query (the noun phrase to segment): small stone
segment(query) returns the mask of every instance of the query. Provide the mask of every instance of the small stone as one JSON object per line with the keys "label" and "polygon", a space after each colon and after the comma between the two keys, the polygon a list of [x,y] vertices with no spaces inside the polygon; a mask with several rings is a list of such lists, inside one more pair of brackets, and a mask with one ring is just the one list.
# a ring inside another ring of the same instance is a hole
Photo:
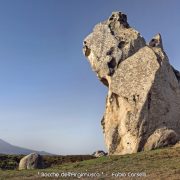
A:
{"label": "small stone", "polygon": [[104,152],[105,151],[99,150],[95,152],[92,154],[94,157],[99,157],[106,156],[108,154]]}

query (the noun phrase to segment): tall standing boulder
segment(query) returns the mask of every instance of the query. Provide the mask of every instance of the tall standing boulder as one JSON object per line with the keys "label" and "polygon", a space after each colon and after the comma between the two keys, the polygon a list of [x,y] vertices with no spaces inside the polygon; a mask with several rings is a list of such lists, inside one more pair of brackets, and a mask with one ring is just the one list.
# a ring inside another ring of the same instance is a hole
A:
{"label": "tall standing boulder", "polygon": [[101,122],[105,138],[105,141],[109,154],[122,154],[133,153],[144,150],[149,150],[175,144],[180,138],[180,86],[179,81],[180,77],[180,73],[171,66],[167,56],[163,49],[162,39],[160,34],[158,34],[147,44],[139,32],[134,29],[128,24],[126,15],[120,12],[113,12],[109,19],[101,23],[96,25],[92,33],[85,38],[83,45],[83,51],[90,63],[92,69],[97,75],[99,79],[104,85],[108,87],[108,94],[106,100],[106,107],[104,115]]}
{"label": "tall standing boulder", "polygon": [[20,160],[19,166],[19,170],[30,169],[39,169],[43,168],[43,163],[42,158],[39,154],[35,153],[32,153],[24,157]]}

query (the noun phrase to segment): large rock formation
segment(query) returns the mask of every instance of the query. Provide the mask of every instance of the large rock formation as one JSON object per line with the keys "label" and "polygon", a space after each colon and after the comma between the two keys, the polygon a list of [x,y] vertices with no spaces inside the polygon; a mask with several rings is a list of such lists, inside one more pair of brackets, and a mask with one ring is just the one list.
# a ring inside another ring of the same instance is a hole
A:
{"label": "large rock formation", "polygon": [[133,153],[144,150],[149,150],[174,144],[180,139],[180,86],[179,82],[180,78],[180,73],[169,64],[168,58],[163,49],[162,40],[160,34],[157,35],[147,44],[139,32],[129,26],[126,15],[120,12],[113,12],[109,19],[101,23],[96,25],[92,33],[85,38],[84,43],[83,52],[88,59],[92,68],[96,73],[99,79],[104,85],[108,87],[108,93],[106,101],[106,109],[102,121],[101,121],[105,138],[105,141],[109,154],[122,154]]}

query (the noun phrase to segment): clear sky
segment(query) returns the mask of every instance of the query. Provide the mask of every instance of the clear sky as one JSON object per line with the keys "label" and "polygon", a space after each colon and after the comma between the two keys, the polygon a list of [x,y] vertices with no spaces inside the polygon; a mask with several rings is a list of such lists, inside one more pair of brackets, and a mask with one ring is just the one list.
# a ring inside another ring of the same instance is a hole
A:
{"label": "clear sky", "polygon": [[37,0],[0,0],[0,138],[16,145],[38,150],[44,150],[52,153],[63,154],[89,154],[96,150],[105,149],[102,131],[100,123],[105,107],[105,98],[107,91],[106,87],[99,82],[82,53],[82,44],[83,40],[92,30],[95,24],[108,18],[112,11],[121,11],[127,14],[130,25],[134,27],[149,41],[154,34],[161,32],[165,49],[169,57],[170,61],[176,68],[180,70],[180,44],[180,0],[152,0],[148,1],[142,0]]}

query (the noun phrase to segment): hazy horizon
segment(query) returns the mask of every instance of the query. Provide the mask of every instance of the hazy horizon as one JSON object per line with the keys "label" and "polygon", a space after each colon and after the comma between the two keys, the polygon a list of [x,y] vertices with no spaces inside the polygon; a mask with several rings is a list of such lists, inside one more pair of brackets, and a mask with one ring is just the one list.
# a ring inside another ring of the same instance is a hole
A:
{"label": "hazy horizon", "polygon": [[88,62],[82,52],[82,44],[85,37],[91,32],[96,24],[108,18],[113,11],[121,11],[127,14],[129,24],[140,32],[147,42],[157,33],[161,33],[163,41],[164,48],[169,58],[170,62],[176,69],[180,70],[179,56],[180,48],[179,44],[180,40],[179,31],[180,33],[180,16],[179,9],[180,1],[162,0],[143,1],[121,0],[94,0],[90,1],[78,0],[74,1],[66,0],[38,0],[40,1],[32,0],[24,1],[2,0],[0,4],[0,78],[1,87],[0,100],[0,138],[9,143],[18,146],[35,150],[58,154],[91,154],[96,150],[105,150],[103,134],[100,122],[104,112],[107,89],[104,85],[100,83],[96,76],[92,71]]}

